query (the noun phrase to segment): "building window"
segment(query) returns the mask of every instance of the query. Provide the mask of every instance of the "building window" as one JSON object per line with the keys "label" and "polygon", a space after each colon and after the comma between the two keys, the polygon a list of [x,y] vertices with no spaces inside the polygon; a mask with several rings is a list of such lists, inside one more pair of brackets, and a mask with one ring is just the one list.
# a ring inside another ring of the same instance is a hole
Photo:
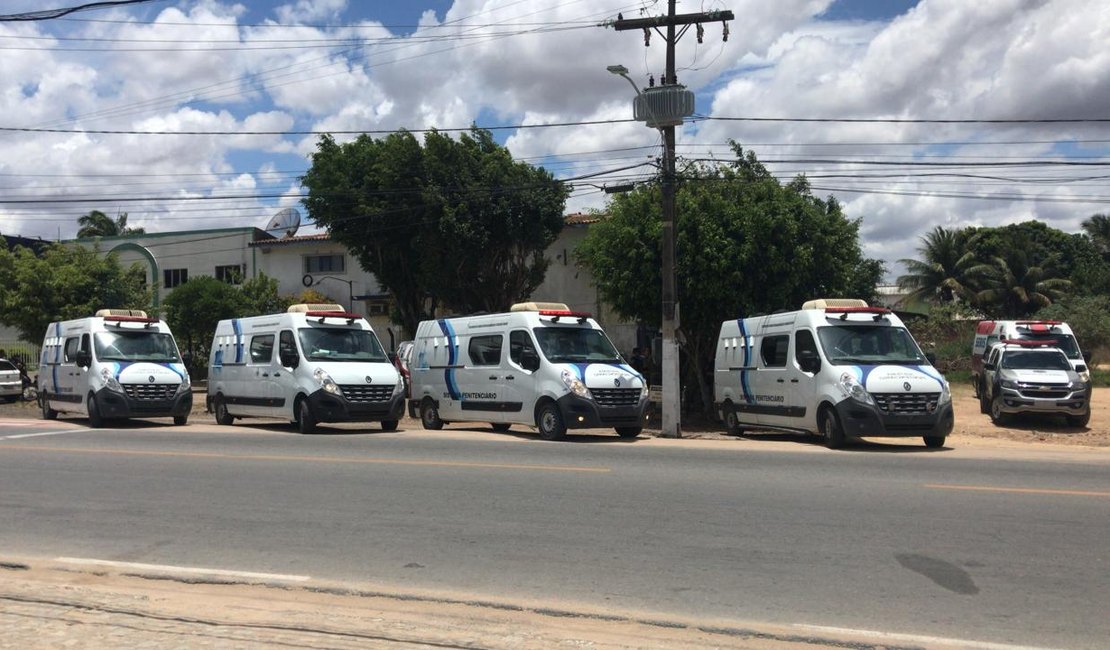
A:
{"label": "building window", "polygon": [[244,265],[226,265],[215,267],[215,275],[216,279],[229,284],[238,285],[242,283],[245,270]]}
{"label": "building window", "polygon": [[305,262],[305,273],[340,273],[345,272],[345,257],[341,254],[335,255],[325,255],[307,256],[304,258]]}
{"label": "building window", "polygon": [[188,269],[166,269],[163,271],[164,277],[164,288],[169,289],[174,288],[184,283],[188,280]]}

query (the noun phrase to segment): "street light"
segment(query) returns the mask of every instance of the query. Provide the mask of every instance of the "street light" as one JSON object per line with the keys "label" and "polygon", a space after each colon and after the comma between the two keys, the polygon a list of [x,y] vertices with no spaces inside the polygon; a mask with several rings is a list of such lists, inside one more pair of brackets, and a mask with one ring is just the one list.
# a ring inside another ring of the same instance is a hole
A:
{"label": "street light", "polygon": [[311,274],[305,274],[302,279],[302,284],[306,287],[311,287],[319,284],[321,280],[330,279],[345,283],[348,285],[349,293],[348,312],[353,312],[353,286],[354,280],[349,280],[333,276],[319,276],[318,278],[314,278]]}

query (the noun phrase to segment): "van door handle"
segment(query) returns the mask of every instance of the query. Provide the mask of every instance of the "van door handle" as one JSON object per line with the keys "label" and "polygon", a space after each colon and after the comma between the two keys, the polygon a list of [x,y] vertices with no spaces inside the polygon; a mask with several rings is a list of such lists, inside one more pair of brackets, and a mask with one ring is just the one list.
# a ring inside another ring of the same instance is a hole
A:
{"label": "van door handle", "polygon": [[778,384],[779,383],[785,383],[785,380],[781,378],[776,380]]}
{"label": "van door handle", "polygon": [[275,377],[281,376],[280,375],[280,373],[278,372],[276,372],[272,375]]}
{"label": "van door handle", "polygon": [[791,383],[799,383],[799,380],[796,378],[790,379]]}
{"label": "van door handle", "polygon": [[511,375],[508,375],[504,378],[507,380],[515,380],[515,376]]}
{"label": "van door handle", "polygon": [[265,377],[269,377],[269,374],[264,372],[260,374],[262,375],[260,376]]}
{"label": "van door handle", "polygon": [[496,376],[489,376],[488,379],[491,380],[496,380],[499,378]]}

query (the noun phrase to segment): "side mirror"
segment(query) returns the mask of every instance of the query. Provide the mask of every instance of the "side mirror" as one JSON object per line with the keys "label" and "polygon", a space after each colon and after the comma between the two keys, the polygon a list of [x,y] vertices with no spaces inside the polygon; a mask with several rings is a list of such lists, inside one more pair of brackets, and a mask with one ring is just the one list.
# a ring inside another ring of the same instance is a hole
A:
{"label": "side mirror", "polygon": [[294,350],[284,350],[279,353],[280,362],[284,367],[295,368],[299,365],[299,354]]}
{"label": "side mirror", "polygon": [[397,365],[398,360],[398,356],[396,352],[387,352],[387,356],[391,364]]}
{"label": "side mirror", "polygon": [[88,368],[91,364],[91,353],[86,350],[79,350],[76,355],[76,364],[83,368]]}
{"label": "side mirror", "polygon": [[994,364],[988,363],[984,363],[983,365],[983,369],[986,370],[994,370],[995,368]]}
{"label": "side mirror", "polygon": [[801,370],[808,373],[815,373],[819,371],[821,366],[821,359],[815,354],[809,353],[811,354],[805,354],[798,359],[798,363]]}
{"label": "side mirror", "polygon": [[931,352],[925,353],[925,357],[931,366],[936,366],[936,358],[935,354]]}
{"label": "side mirror", "polygon": [[540,360],[538,354],[533,350],[526,350],[522,353],[521,360],[521,366],[528,371],[535,371],[539,369],[540,365]]}

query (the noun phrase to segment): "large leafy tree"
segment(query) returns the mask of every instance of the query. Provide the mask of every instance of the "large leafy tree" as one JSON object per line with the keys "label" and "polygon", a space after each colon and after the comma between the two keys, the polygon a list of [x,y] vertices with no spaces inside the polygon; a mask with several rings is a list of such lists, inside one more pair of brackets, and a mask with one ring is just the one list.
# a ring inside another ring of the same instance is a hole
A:
{"label": "large leafy tree", "polygon": [[190,357],[190,370],[206,367],[208,353],[217,324],[220,320],[234,318],[244,315],[242,311],[247,300],[239,288],[210,276],[195,276],[173,290],[164,300],[165,317],[179,344],[183,343]]}
{"label": "large leafy tree", "polygon": [[[884,271],[881,262],[864,258],[858,240],[859,221],[846,218],[837,200],[814,198],[804,177],[782,186],[755,158],[734,143],[735,163],[720,167],[693,167],[686,171],[677,194],[677,284],[687,384],[697,386],[705,414],[712,413],[712,361],[721,320],[799,307],[806,300],[818,297],[872,297]],[[659,325],[661,318],[661,202],[658,187],[649,187],[615,197],[608,207],[608,215],[594,226],[577,250],[578,260],[592,272],[601,297],[623,318]]]}
{"label": "large leafy tree", "polygon": [[1110,259],[1110,215],[1102,214],[1095,214],[1082,222],[1082,228],[1089,239],[1104,258]]}
{"label": "large leafy tree", "polygon": [[98,210],[93,210],[78,219],[79,229],[77,233],[77,238],[106,237],[134,234],[144,234],[146,230],[140,227],[127,227],[128,213],[121,213],[115,220]]}
{"label": "large leafy tree", "polygon": [[40,341],[48,325],[54,321],[89,316],[104,308],[148,309],[152,296],[145,282],[146,272],[138,263],[126,269],[122,268],[115,254],[102,255],[99,251],[79,246],[55,245],[47,246],[38,257],[29,249],[18,247],[12,252],[0,247],[0,322],[16,328],[24,341]]}
{"label": "large leafy tree", "polygon": [[561,231],[568,188],[543,170],[513,160],[507,149],[497,144],[488,131],[475,129],[456,140],[435,131],[426,134],[422,143],[405,130],[377,139],[364,135],[341,145],[328,135],[320,139],[309,170],[301,180],[309,192],[304,202],[310,217],[355,254],[364,269],[374,274],[395,301],[401,324],[412,333],[419,321],[433,316],[440,305],[458,312],[499,311],[526,297],[542,282],[547,265],[543,253]]}
{"label": "large leafy tree", "polygon": [[1014,247],[1004,254],[974,268],[972,272],[981,277],[981,289],[977,295],[977,302],[987,313],[1007,318],[1026,317],[1068,295],[1072,282],[1060,276],[1053,264],[1053,257],[1038,263],[1032,262],[1026,248]]}
{"label": "large leafy tree", "polygon": [[911,291],[907,297],[911,302],[920,300],[935,303],[952,303],[959,298],[971,304],[975,297],[975,278],[968,272],[981,264],[967,245],[969,230],[951,230],[938,226],[921,238],[921,245],[917,250],[922,259],[903,259],[899,261],[906,267],[907,273],[897,278],[899,289]]}

